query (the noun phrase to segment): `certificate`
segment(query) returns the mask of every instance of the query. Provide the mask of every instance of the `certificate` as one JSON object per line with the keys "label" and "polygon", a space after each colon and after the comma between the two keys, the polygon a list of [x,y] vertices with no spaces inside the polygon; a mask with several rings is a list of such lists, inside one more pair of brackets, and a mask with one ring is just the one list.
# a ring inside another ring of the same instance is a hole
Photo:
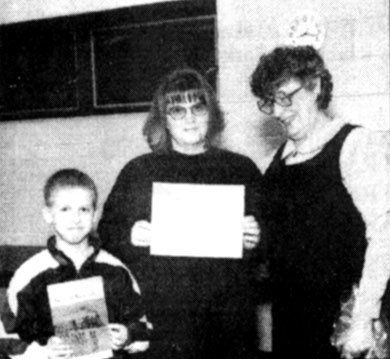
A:
{"label": "certificate", "polygon": [[235,258],[242,258],[243,246],[242,240],[243,236],[242,224],[244,216],[244,209],[245,187],[241,185],[181,184],[168,183],[153,183],[152,208],[152,238],[150,251],[152,255],[171,256],[200,257]]}

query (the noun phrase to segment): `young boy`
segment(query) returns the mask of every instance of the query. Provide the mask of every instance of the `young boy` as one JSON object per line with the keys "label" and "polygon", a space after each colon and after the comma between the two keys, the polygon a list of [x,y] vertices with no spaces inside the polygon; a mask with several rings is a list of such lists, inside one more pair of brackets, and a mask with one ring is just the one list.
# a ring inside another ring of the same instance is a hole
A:
{"label": "young boy", "polygon": [[89,176],[75,169],[65,169],[57,172],[48,179],[44,188],[45,205],[43,211],[44,220],[52,227],[54,235],[48,239],[47,248],[24,263],[16,272],[10,283],[7,294],[8,301],[2,318],[7,332],[18,334],[21,339],[32,344],[31,354],[39,347],[40,357],[59,358],[69,358],[72,354],[71,348],[64,344],[62,340],[54,335],[47,292],[47,286],[52,284],[97,276],[103,277],[111,337],[111,346],[114,352],[114,358],[125,358],[128,354],[145,351],[149,347],[148,332],[151,326],[147,323],[137,284],[128,269],[117,259],[99,247],[99,241],[91,234],[96,217],[97,191],[95,184]]}

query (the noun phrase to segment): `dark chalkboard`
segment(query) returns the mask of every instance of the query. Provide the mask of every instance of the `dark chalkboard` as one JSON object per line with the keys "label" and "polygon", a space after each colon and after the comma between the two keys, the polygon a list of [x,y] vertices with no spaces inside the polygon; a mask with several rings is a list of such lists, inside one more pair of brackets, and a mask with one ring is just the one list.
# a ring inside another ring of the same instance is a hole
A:
{"label": "dark chalkboard", "polygon": [[158,82],[166,73],[181,67],[190,67],[195,68],[204,73],[215,67],[214,24],[214,17],[202,17],[194,19],[177,19],[173,21],[153,22],[120,28],[103,29],[95,31],[92,36],[93,46],[93,56],[94,106],[99,107],[126,106],[130,104],[135,106],[148,104]]}
{"label": "dark chalkboard", "polygon": [[178,1],[125,8],[101,12],[0,26],[0,120],[69,116],[80,116],[120,112],[147,111],[153,94],[161,78],[171,71],[181,67],[193,67],[205,75],[210,75],[211,82],[215,87],[216,61],[215,31],[216,23],[216,7],[214,0],[194,0],[190,1]]}
{"label": "dark chalkboard", "polygon": [[0,36],[0,110],[2,114],[13,113],[57,110],[68,111],[78,109],[76,33],[71,29],[58,23],[54,28],[49,22],[35,22],[1,29]]}

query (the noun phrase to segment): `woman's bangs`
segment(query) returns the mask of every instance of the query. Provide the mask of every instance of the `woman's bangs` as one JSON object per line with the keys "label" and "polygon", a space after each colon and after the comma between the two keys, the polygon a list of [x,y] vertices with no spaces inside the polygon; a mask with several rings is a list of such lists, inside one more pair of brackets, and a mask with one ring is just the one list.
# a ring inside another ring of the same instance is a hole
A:
{"label": "woman's bangs", "polygon": [[166,96],[166,100],[167,104],[174,104],[186,102],[199,102],[206,103],[206,95],[204,91],[198,90],[186,90],[188,91],[180,92],[172,92],[167,94]]}

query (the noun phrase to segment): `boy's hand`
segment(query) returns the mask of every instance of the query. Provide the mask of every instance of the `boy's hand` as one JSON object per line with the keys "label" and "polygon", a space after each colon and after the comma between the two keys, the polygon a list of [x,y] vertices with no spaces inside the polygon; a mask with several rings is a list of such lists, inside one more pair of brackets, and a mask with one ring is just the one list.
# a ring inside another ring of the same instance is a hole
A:
{"label": "boy's hand", "polygon": [[243,222],[243,245],[245,249],[251,249],[255,248],[258,243],[260,239],[260,229],[259,225],[254,217],[255,216],[245,216]]}
{"label": "boy's hand", "polygon": [[131,230],[131,243],[135,246],[147,247],[150,246],[151,242],[151,223],[145,220],[136,221]]}
{"label": "boy's hand", "polygon": [[68,344],[65,344],[63,340],[58,337],[54,336],[49,339],[47,344],[48,356],[49,359],[65,359],[70,358],[73,352],[71,348]]}
{"label": "boy's hand", "polygon": [[111,346],[113,350],[118,350],[123,348],[128,341],[129,339],[129,334],[128,330],[124,325],[120,324],[108,324],[109,327],[111,335],[112,346]]}

